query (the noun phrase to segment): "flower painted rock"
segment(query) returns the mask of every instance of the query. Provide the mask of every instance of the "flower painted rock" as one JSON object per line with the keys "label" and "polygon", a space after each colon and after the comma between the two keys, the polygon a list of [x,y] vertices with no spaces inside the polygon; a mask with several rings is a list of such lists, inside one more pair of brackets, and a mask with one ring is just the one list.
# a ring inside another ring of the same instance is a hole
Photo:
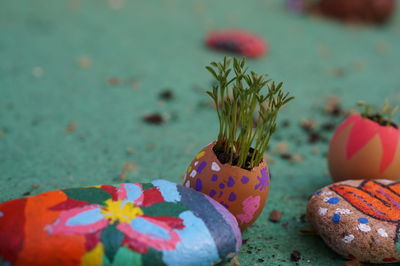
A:
{"label": "flower painted rock", "polygon": [[307,216],[309,221],[328,246],[343,256],[350,259],[356,259],[362,262],[379,263],[400,262],[400,182],[381,179],[382,180],[349,180],[333,184],[317,191],[311,198],[308,204],[307,211]]}
{"label": "flower painted rock", "polygon": [[242,55],[251,58],[257,58],[262,56],[265,54],[267,45],[262,38],[252,33],[240,30],[230,29],[232,30],[220,30],[212,32],[208,34],[205,41],[206,45],[212,48],[217,50],[221,50]]}
{"label": "flower painted rock", "polygon": [[212,142],[196,155],[184,176],[184,185],[207,194],[227,208],[236,218],[242,231],[252,224],[261,213],[268,197],[270,178],[267,165],[264,161],[258,166],[249,171],[245,169],[227,164],[221,164],[213,149],[215,142]]}
{"label": "flower painted rock", "polygon": [[393,180],[400,179],[400,130],[392,126],[383,126],[367,118],[357,115],[353,115],[346,119],[336,130],[330,142],[328,154],[328,159],[329,169],[334,181],[340,181],[348,179],[391,179]]}
{"label": "flower painted rock", "polygon": [[0,264],[5,265],[208,265],[233,257],[241,245],[241,235],[235,218],[218,203],[205,195],[179,185],[163,180],[156,180],[151,183],[135,184],[105,185],[53,191],[30,197],[12,200],[0,204]]}

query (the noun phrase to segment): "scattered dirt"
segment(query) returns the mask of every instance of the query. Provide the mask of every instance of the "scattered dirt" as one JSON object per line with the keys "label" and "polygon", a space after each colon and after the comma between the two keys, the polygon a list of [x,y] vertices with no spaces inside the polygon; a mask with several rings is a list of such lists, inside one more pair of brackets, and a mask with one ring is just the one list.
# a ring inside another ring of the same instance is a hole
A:
{"label": "scattered dirt", "polygon": [[156,148],[155,144],[149,144],[147,145],[146,146],[146,150],[151,151],[155,149]]}
{"label": "scattered dirt", "polygon": [[159,97],[164,100],[169,101],[173,99],[174,97],[174,95],[172,91],[170,90],[165,90],[163,91],[159,94]]}
{"label": "scattered dirt", "polygon": [[304,157],[302,155],[298,154],[294,154],[291,159],[291,162],[295,163],[304,161]]}
{"label": "scattered dirt", "polygon": [[280,142],[276,145],[276,146],[274,150],[275,153],[282,154],[287,152],[288,148],[288,142],[284,141]]}
{"label": "scattered dirt", "polygon": [[345,266],[363,266],[363,265],[360,261],[356,260],[353,260],[345,262]]}
{"label": "scattered dirt", "polygon": [[118,86],[122,84],[123,83],[121,79],[117,77],[110,77],[107,81],[109,85],[114,86]]}
{"label": "scattered dirt", "polygon": [[132,163],[128,162],[125,162],[124,166],[120,175],[119,174],[119,179],[120,181],[124,181],[126,178],[128,173],[134,172],[136,169],[136,165]]}
{"label": "scattered dirt", "polygon": [[153,113],[155,114],[150,114],[143,117],[143,119],[146,123],[156,125],[162,125],[160,124],[164,123],[164,119],[162,115],[158,113]]}
{"label": "scattered dirt", "polygon": [[233,257],[229,263],[229,266],[241,266],[241,265],[238,260],[238,257],[236,256],[234,257]]}
{"label": "scattered dirt", "polygon": [[92,63],[92,61],[90,57],[86,56],[82,56],[78,58],[77,63],[80,68],[85,69],[90,68],[90,67]]}
{"label": "scattered dirt", "polygon": [[140,81],[136,80],[134,80],[131,82],[131,86],[134,91],[139,90],[140,88]]}
{"label": "scattered dirt", "polygon": [[304,131],[308,132],[314,129],[316,125],[316,123],[314,120],[306,119],[305,119],[300,122],[300,125]]}
{"label": "scattered dirt", "polygon": [[329,132],[334,130],[336,126],[334,123],[330,122],[327,122],[321,125],[322,130],[327,131]]}
{"label": "scattered dirt", "polygon": [[303,229],[299,229],[299,233],[300,232],[304,234],[311,235],[317,235],[317,234],[313,229],[307,228],[301,228]]}
{"label": "scattered dirt", "polygon": [[381,125],[382,126],[390,126],[396,129],[398,129],[398,125],[393,122],[390,121],[386,119],[380,114],[375,114],[367,117],[368,119],[377,123]]}
{"label": "scattered dirt", "polygon": [[284,120],[281,125],[282,128],[285,128],[290,127],[290,121],[288,120]]}
{"label": "scattered dirt", "polygon": [[338,96],[334,95],[330,95],[326,100],[324,109],[325,113],[331,116],[337,117],[338,116],[343,115],[344,112],[341,106],[340,101]]}
{"label": "scattered dirt", "polygon": [[331,71],[333,76],[337,77],[341,77],[344,76],[345,72],[346,71],[342,68],[338,67],[334,68]]}
{"label": "scattered dirt", "polygon": [[270,214],[269,219],[270,221],[275,223],[280,221],[282,217],[282,212],[278,210],[272,210]]}
{"label": "scattered dirt", "polygon": [[312,144],[317,142],[320,141],[326,141],[326,138],[322,136],[319,132],[315,131],[310,131],[308,134],[308,143]]}
{"label": "scattered dirt", "polygon": [[284,153],[280,154],[280,157],[285,160],[291,160],[293,156],[292,155],[291,153]]}
{"label": "scattered dirt", "polygon": [[290,257],[291,261],[297,262],[298,261],[301,259],[301,253],[299,251],[295,250],[291,253]]}
{"label": "scattered dirt", "polygon": [[[224,164],[229,162],[231,157],[231,155],[224,152],[222,148],[222,147],[218,149],[215,145],[213,148],[213,150],[215,154],[219,160],[221,164]],[[252,168],[250,166],[251,159],[255,149],[251,148],[250,149],[245,162],[245,166],[241,168],[248,170],[251,170]],[[237,166],[239,162],[239,156],[236,152],[233,156],[232,164],[230,165]]]}
{"label": "scattered dirt", "polygon": [[70,123],[69,123],[64,131],[65,134],[70,134],[76,131],[77,127],[77,124],[76,124],[72,122]]}

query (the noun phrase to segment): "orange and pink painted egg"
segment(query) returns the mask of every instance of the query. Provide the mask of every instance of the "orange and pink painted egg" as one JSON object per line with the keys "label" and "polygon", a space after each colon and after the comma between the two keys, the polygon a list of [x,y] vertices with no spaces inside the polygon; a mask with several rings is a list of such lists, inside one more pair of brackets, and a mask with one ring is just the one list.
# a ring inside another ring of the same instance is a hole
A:
{"label": "orange and pink painted egg", "polygon": [[212,142],[199,152],[189,166],[187,171],[184,175],[184,185],[206,194],[227,208],[236,218],[242,231],[255,222],[255,221],[261,213],[268,197],[270,182],[270,177],[268,167],[264,160],[257,166],[249,170],[227,164],[222,164],[217,157],[213,149],[215,142]]}
{"label": "orange and pink painted egg", "polygon": [[328,155],[328,161],[329,169],[334,181],[340,181],[348,179],[388,179],[395,180],[400,179],[400,130],[394,125],[390,125],[384,126],[360,115],[352,115],[343,122],[336,130],[330,143]]}

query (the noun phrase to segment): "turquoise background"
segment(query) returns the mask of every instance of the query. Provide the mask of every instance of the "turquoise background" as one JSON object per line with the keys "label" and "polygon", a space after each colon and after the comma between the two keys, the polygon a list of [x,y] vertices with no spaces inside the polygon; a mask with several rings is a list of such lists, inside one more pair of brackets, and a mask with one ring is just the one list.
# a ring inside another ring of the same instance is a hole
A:
{"label": "turquoise background", "polygon": [[[135,164],[134,171],[127,171],[125,182],[141,182],[159,178],[180,182],[180,177],[196,153],[216,137],[218,124],[215,112],[206,106],[210,101],[203,91],[210,88],[211,78],[204,68],[210,61],[221,60],[225,54],[208,50],[203,44],[205,34],[215,28],[239,28],[251,30],[264,37],[270,45],[268,55],[258,60],[251,60],[247,63],[252,70],[269,74],[272,79],[284,82],[284,88],[297,98],[282,111],[279,122],[289,120],[291,126],[279,129],[271,142],[272,151],[279,141],[289,142],[289,152],[304,156],[304,162],[289,163],[271,151],[270,155],[275,160],[270,166],[273,176],[269,200],[261,217],[243,236],[247,241],[238,257],[241,265],[292,265],[289,254],[295,249],[302,253],[301,265],[342,265],[345,261],[330,250],[317,236],[298,232],[309,225],[299,218],[305,211],[308,196],[317,189],[330,183],[325,156],[327,142],[307,145],[307,137],[299,126],[301,119],[314,119],[319,125],[332,119],[322,113],[327,95],[337,94],[345,108],[353,108],[356,101],[365,100],[380,106],[387,97],[396,105],[400,99],[400,48],[400,17],[396,16],[388,26],[382,28],[345,25],[320,18],[302,16],[287,11],[282,0],[242,1],[236,0],[208,1],[166,0],[162,1],[82,0],[57,1],[43,0],[28,1],[2,0],[0,7],[0,201],[21,197],[26,191],[35,194],[53,189],[122,182],[119,178],[126,162]],[[142,116],[158,111],[170,118],[161,126],[143,123]],[[272,208],[283,211],[283,219],[278,223],[272,223],[267,219]],[[174,92],[175,98],[170,101],[161,100],[157,94],[168,88]],[[78,63],[84,58],[90,58],[91,66],[84,68]],[[69,124],[75,125],[73,132],[65,132]],[[328,139],[331,133],[323,134]]]}

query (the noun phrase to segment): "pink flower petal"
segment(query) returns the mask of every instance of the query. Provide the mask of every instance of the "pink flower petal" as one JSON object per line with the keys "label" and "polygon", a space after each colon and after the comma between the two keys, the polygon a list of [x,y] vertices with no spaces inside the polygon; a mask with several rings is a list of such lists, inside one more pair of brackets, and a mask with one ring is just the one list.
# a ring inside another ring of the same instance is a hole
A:
{"label": "pink flower petal", "polygon": [[51,234],[87,234],[95,232],[103,228],[108,225],[108,222],[101,213],[101,209],[100,205],[94,204],[81,208],[76,208],[66,211],[62,212],[57,220],[52,224],[46,227],[46,230]]}
{"label": "pink flower petal", "polygon": [[139,242],[131,244],[137,246],[140,242],[142,246],[147,246],[159,250],[171,250],[175,249],[176,245],[181,239],[179,235],[166,223],[149,217],[138,217],[134,219],[130,224],[126,223],[121,223],[116,227],[127,236],[129,242]]}

